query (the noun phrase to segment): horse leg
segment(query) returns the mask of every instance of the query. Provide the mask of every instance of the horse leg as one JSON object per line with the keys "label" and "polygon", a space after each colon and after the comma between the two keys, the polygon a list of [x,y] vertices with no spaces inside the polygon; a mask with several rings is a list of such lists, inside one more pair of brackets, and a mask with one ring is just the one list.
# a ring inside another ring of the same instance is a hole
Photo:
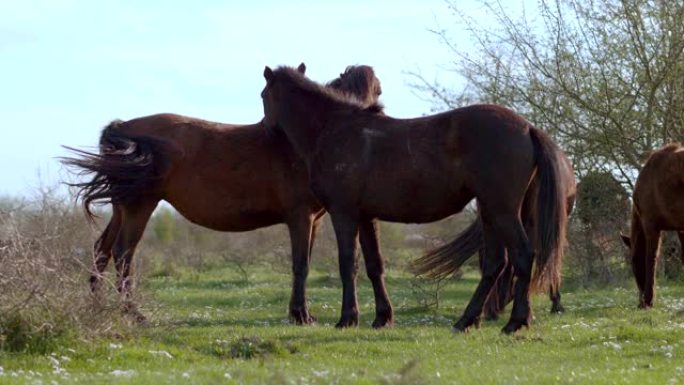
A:
{"label": "horse leg", "polygon": [[561,303],[561,296],[559,288],[554,290],[554,289],[550,287],[549,290],[549,297],[552,303],[551,309],[550,312],[555,314],[559,314],[564,312],[565,310]]}
{"label": "horse leg", "polygon": [[500,233],[504,238],[507,245],[509,259],[512,265],[516,280],[514,288],[514,301],[511,316],[508,322],[501,331],[504,333],[509,334],[518,330],[523,326],[528,326],[531,318],[531,311],[529,301],[529,288],[531,279],[534,254],[531,247],[523,226],[520,220],[517,216],[512,216],[507,220],[500,220],[497,227]]}
{"label": "horse leg", "polygon": [[642,225],[640,220],[632,220],[632,228],[631,235],[628,246],[630,247],[631,255],[631,261],[632,269],[637,285],[639,292],[639,306],[642,308],[645,285],[645,271],[646,249],[646,240]]}
{"label": "horse leg", "polygon": [[[498,313],[501,313],[505,308],[514,298],[514,274],[513,264],[511,260],[512,256],[509,254],[507,257],[507,263],[506,268],[497,282],[496,289],[498,289],[497,294],[497,302],[492,301],[487,310],[489,311],[488,318],[491,317],[494,319],[498,318]],[[521,211],[522,220],[525,233],[532,237],[535,233],[535,222],[536,196],[538,193],[538,184],[534,180],[530,186],[529,186],[522,204]],[[562,308],[560,304],[560,293],[556,292],[557,296],[550,292],[551,298],[553,303],[551,312],[555,309]],[[496,317],[492,314],[496,312]]]}
{"label": "horse leg", "polygon": [[331,212],[331,217],[338,245],[338,260],[343,289],[342,308],[341,317],[336,326],[338,328],[344,328],[358,325],[358,319],[359,315],[356,290],[357,256],[359,224],[357,220],[346,215],[333,215]]}
{"label": "horse leg", "polygon": [[362,220],[359,227],[360,241],[363,253],[367,275],[372,284],[374,292],[376,311],[376,317],[372,324],[372,328],[379,328],[393,325],[393,311],[385,285],[384,278],[384,265],[379,243],[378,238],[377,222],[374,220]]}
{"label": "horse leg", "polygon": [[315,215],[312,224],[311,235],[309,243],[309,259],[311,259],[313,249],[318,230],[319,229],[321,224],[321,220],[326,213],[327,212],[323,211]]}
{"label": "horse leg", "polygon": [[[498,314],[497,307],[499,293],[498,292],[500,287],[499,280],[497,280],[494,285],[489,296],[487,298],[483,307],[485,316],[485,320],[494,321],[498,319]],[[484,253],[484,245],[482,245],[478,251],[478,261],[481,273],[483,269]],[[503,278],[504,271],[499,279]]]}
{"label": "horse leg", "polygon": [[117,205],[112,205],[112,217],[105,229],[96,241],[94,245],[94,261],[90,279],[90,286],[91,292],[95,293],[98,289],[102,279],[102,275],[108,264],[109,260],[112,256],[112,247],[115,240],[119,233],[121,226],[121,216],[120,207]]}
{"label": "horse leg", "polygon": [[507,261],[503,270],[496,282],[490,294],[485,303],[484,308],[485,320],[496,320],[499,318],[499,314],[511,300],[511,295],[513,280],[513,276],[512,265]]}
{"label": "horse leg", "polygon": [[465,332],[471,325],[479,326],[480,318],[485,300],[489,297],[493,287],[506,265],[506,258],[504,245],[487,218],[483,215],[483,234],[485,246],[482,261],[482,274],[481,279],[474,293],[461,318],[453,325],[453,331],[458,332]]}
{"label": "horse leg", "polygon": [[312,239],[313,219],[309,212],[296,215],[287,223],[291,241],[292,256],[293,284],[291,298],[289,306],[289,318],[296,324],[302,325],[314,323],[315,319],[308,311],[306,300],[306,280],[309,272],[310,256],[310,252],[312,245]]}
{"label": "horse leg", "polygon": [[644,276],[644,286],[643,295],[640,302],[640,307],[645,308],[652,308],[655,295],[656,268],[658,251],[660,244],[660,231],[651,229],[645,229]]}
{"label": "horse leg", "polygon": [[118,236],[115,241],[113,247],[113,254],[117,275],[117,289],[122,297],[123,301],[123,312],[133,315],[136,320],[140,322],[144,321],[145,317],[137,310],[137,306],[132,299],[132,294],[133,284],[130,275],[133,255],[147,223],[158,202],[155,200],[132,205],[122,206],[122,226]]}

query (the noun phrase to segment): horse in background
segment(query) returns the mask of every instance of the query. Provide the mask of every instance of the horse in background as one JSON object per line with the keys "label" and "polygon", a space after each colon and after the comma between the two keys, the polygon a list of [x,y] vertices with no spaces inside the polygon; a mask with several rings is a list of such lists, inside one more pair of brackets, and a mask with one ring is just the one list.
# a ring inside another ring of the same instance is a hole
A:
{"label": "horse in background", "polygon": [[[280,67],[274,70],[266,66],[264,73],[266,84],[262,92],[266,128],[285,134],[294,149],[304,160],[309,173],[311,189],[331,216],[338,244],[340,272],[343,286],[342,313],[336,327],[356,326],[358,322],[355,257],[358,238],[363,242],[363,229],[379,220],[408,223],[425,223],[438,220],[461,211],[474,197],[480,205],[485,250],[482,279],[464,313],[454,326],[454,331],[464,331],[478,323],[483,305],[497,279],[505,267],[507,250],[516,278],[513,311],[502,332],[512,333],[529,324],[531,315],[529,300],[530,284],[554,288],[558,286],[556,271],[565,238],[566,198],[562,187],[560,150],[548,136],[508,109],[494,105],[476,105],[414,119],[397,119],[377,113],[377,109],[331,92],[290,67]],[[522,216],[535,217],[535,254],[520,215],[525,199],[535,199],[536,204],[524,206],[531,211]],[[380,291],[373,282],[376,304],[376,322],[389,302],[383,285]],[[383,278],[384,272],[381,259],[374,267],[366,264],[368,275]]]}
{"label": "horse in background", "polygon": [[[165,200],[189,221],[204,227],[220,231],[247,231],[281,223],[287,224],[291,241],[292,255],[293,286],[289,308],[289,319],[298,324],[308,324],[316,321],[307,308],[305,284],[309,269],[311,251],[320,219],[324,214],[323,208],[309,190],[307,172],[303,162],[291,149],[284,137],[270,134],[261,122],[249,125],[222,124],[174,114],[160,114],[124,121],[113,121],[102,131],[98,154],[70,148],[77,156],[61,159],[64,164],[93,177],[88,182],[71,184],[78,188],[87,217],[93,222],[95,216],[91,208],[93,204],[112,204],[112,218],[94,245],[94,266],[90,281],[92,292],[97,289],[103,273],[110,259],[114,260],[117,273],[117,287],[124,297],[124,308],[140,320],[145,320],[131,299],[132,283],[130,278],[133,254],[149,219],[159,201]],[[349,66],[339,77],[330,83],[328,89],[369,105],[376,103],[382,88],[370,66]],[[367,237],[371,243],[377,234],[369,233]],[[370,246],[369,253],[378,252]],[[299,71],[304,72],[306,67],[300,66]]]}
{"label": "horse in background", "polygon": [[655,299],[656,268],[658,257],[662,231],[676,231],[683,251],[681,257],[684,264],[684,147],[679,143],[670,143],[652,153],[647,160],[637,178],[633,192],[630,236],[621,235],[624,242],[630,249],[632,270],[635,277],[639,292],[639,308],[649,308],[653,306]]}
{"label": "horse in background", "polygon": [[[481,269],[485,252],[483,249],[484,245],[482,222],[478,212],[476,219],[451,242],[432,251],[411,263],[411,268],[416,275],[420,275],[435,279],[444,279],[454,274],[473,254],[478,253]],[[484,306],[485,319],[496,320],[507,304],[513,300],[513,282],[514,272],[510,263],[506,263],[506,266],[496,282],[493,289]],[[560,173],[562,186],[566,199],[566,222],[574,207],[576,192],[576,181],[571,161],[562,150],[557,153],[561,159],[563,166]],[[549,289],[549,296],[552,303],[550,313],[560,313],[564,311],[561,301],[561,296],[559,287]],[[524,216],[523,220],[527,233],[532,235],[536,234],[534,217]],[[559,286],[561,281],[561,264],[559,263],[554,273]],[[535,205],[531,200],[525,200],[524,206]],[[530,208],[523,207],[522,213],[531,213]],[[563,253],[558,257],[562,261]],[[557,250],[562,253],[562,249]]]}

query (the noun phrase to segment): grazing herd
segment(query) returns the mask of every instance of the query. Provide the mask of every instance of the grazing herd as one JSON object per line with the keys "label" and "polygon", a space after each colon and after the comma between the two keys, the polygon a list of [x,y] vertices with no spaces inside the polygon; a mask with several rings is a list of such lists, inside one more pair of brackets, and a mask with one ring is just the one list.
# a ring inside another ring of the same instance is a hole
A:
{"label": "grazing herd", "polygon": [[[575,176],[569,159],[549,136],[510,110],[496,105],[474,105],[420,118],[398,119],[385,115],[378,99],[382,90],[371,66],[349,66],[338,78],[323,86],[305,77],[305,65],[286,67],[264,69],[266,84],[262,92],[264,119],[253,125],[221,124],[169,113],[110,123],[102,132],[98,154],[74,149],[75,156],[63,159],[64,163],[93,178],[77,185],[88,219],[93,220],[92,203],[111,203],[113,216],[95,244],[91,288],[94,292],[109,261],[113,258],[126,310],[144,320],[131,298],[132,284],[130,274],[134,252],[152,212],[162,199],[169,203],[187,219],[199,225],[219,231],[245,231],[281,223],[287,224],[291,240],[293,283],[288,315],[295,324],[308,324],[316,321],[307,308],[306,285],[313,243],[321,216],[329,212],[337,239],[343,295],[338,327],[357,326],[359,318],[356,287],[355,257],[359,243],[375,296],[376,312],[373,328],[393,325],[393,310],[384,279],[384,264],[377,232],[377,220],[407,223],[429,223],[459,212],[474,198],[478,204],[478,218],[454,240],[413,261],[414,272],[438,278],[451,274],[475,253],[479,253],[482,275],[473,297],[452,329],[459,332],[478,325],[484,308],[486,318],[495,318],[512,299],[513,311],[502,332],[511,334],[531,322],[530,293],[533,287],[549,290],[553,312],[561,312],[559,285],[567,221],[575,202]],[[684,149],[674,143],[652,154],[635,185],[631,237],[622,236],[630,248],[642,308],[653,305],[656,255],[661,230],[684,230],[684,200],[678,205],[677,197],[684,189]]]}

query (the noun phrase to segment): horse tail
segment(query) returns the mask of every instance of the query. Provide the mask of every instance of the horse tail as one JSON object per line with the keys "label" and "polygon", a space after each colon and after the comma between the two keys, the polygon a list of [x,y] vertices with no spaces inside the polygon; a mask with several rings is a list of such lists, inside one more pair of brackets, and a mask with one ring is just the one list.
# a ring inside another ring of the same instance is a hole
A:
{"label": "horse tail", "polygon": [[560,285],[561,268],[565,241],[567,218],[567,200],[564,193],[561,170],[564,165],[560,150],[547,134],[536,128],[530,127],[530,135],[534,148],[537,169],[535,177],[537,184],[536,211],[535,215],[536,219],[535,233],[532,237],[534,241],[536,267],[532,279],[533,286],[538,289],[556,291]]}
{"label": "horse tail", "polygon": [[77,175],[93,175],[89,181],[76,183],[68,183],[68,185],[77,189],[77,199],[81,200],[87,219],[93,222],[97,216],[92,209],[92,205],[117,204],[125,204],[134,202],[147,196],[151,196],[158,192],[158,182],[168,175],[171,167],[172,153],[180,151],[166,141],[146,136],[135,136],[122,133],[120,127],[126,123],[117,119],[103,129],[99,143],[99,154],[65,146],[70,151],[76,155],[72,157],[64,157],[60,159],[61,163],[74,170]]}
{"label": "horse tail", "polygon": [[425,276],[431,278],[443,279],[457,271],[469,258],[483,247],[483,235],[482,223],[479,215],[475,221],[474,221],[451,242],[432,250],[423,256],[411,262],[411,270],[417,275]]}

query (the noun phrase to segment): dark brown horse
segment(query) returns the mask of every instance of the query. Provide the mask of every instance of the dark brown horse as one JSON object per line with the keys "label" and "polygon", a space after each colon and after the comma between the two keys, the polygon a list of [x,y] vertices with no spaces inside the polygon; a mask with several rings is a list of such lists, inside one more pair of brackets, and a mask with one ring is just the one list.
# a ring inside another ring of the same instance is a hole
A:
{"label": "dark brown horse", "polygon": [[671,143],[652,153],[641,170],[634,187],[630,237],[622,236],[624,242],[630,249],[632,268],[639,291],[639,306],[643,308],[649,308],[653,306],[655,295],[656,267],[660,244],[661,231],[677,231],[683,251],[681,257],[684,264],[684,146],[678,143]]}
{"label": "dark brown horse", "polygon": [[[286,134],[295,151],[303,157],[309,172],[311,188],[331,216],[338,244],[340,271],[343,285],[342,314],[337,327],[355,326],[358,322],[355,260],[357,237],[363,238],[363,227],[377,219],[398,222],[424,223],[434,221],[458,212],[475,197],[479,204],[485,241],[482,279],[462,317],[454,326],[454,330],[463,331],[478,321],[486,298],[505,266],[507,249],[516,277],[515,298],[511,318],[502,331],[511,333],[528,324],[530,316],[529,289],[531,281],[557,287],[555,272],[560,253],[556,252],[564,244],[566,201],[560,177],[562,165],[558,148],[548,136],[508,109],[492,105],[470,106],[435,115],[413,119],[397,119],[378,114],[375,109],[333,93],[288,66],[274,70],[266,67],[264,73],[267,83],[262,93],[266,127]],[[536,197],[536,204],[527,208],[536,211],[537,253],[533,252],[520,215],[522,204],[528,192]],[[376,292],[376,322],[381,309],[389,304],[384,286]],[[377,270],[369,270],[367,274],[382,277],[382,266],[379,262]],[[536,259],[537,272],[531,273]],[[530,184],[534,179],[536,188],[530,189]]]}
{"label": "dark brown horse", "polygon": [[[446,278],[458,270],[463,263],[478,252],[482,268],[484,253],[484,245],[482,221],[479,216],[462,232],[451,242],[430,252],[412,263],[412,268],[415,274],[440,279]],[[497,319],[499,314],[513,298],[513,274],[512,264],[507,263],[504,270],[495,284],[493,289],[484,306],[485,319]],[[566,198],[567,218],[571,213],[574,206],[576,191],[576,182],[573,168],[570,160],[564,152],[560,151],[559,155],[563,162],[560,176]],[[549,294],[552,304],[551,313],[559,313],[563,311],[559,287],[550,289]],[[522,219],[527,233],[533,236],[538,233],[534,228],[534,216],[524,215]],[[531,209],[526,206],[535,204],[527,199],[523,204],[522,213],[530,213]],[[555,272],[557,276],[556,280],[560,284],[561,280],[559,263]],[[558,258],[562,260],[562,254]],[[563,252],[560,248],[558,252]]]}
{"label": "dark brown horse", "polygon": [[[171,114],[161,114],[129,120],[113,122],[102,131],[99,154],[75,150],[78,157],[63,159],[64,163],[94,177],[90,181],[78,184],[87,216],[93,218],[91,203],[112,203],[112,218],[94,246],[94,271],[91,277],[91,289],[96,289],[110,258],[114,259],[118,277],[118,288],[125,295],[127,305],[138,315],[130,300],[132,282],[129,278],[133,254],[151,214],[161,199],[167,201],[188,220],[202,226],[219,231],[246,231],[280,223],[286,223],[291,238],[294,280],[288,314],[295,323],[308,324],[315,320],[306,307],[305,283],[309,268],[310,254],[319,220],[324,213],[322,207],[308,189],[307,173],[303,162],[290,148],[285,138],[269,134],[261,123],[249,125],[234,125],[217,123]],[[380,84],[370,66],[351,66],[329,85],[365,105],[375,103],[381,92]],[[365,235],[372,243],[376,236],[371,228]],[[370,259],[377,250],[369,246]]]}

